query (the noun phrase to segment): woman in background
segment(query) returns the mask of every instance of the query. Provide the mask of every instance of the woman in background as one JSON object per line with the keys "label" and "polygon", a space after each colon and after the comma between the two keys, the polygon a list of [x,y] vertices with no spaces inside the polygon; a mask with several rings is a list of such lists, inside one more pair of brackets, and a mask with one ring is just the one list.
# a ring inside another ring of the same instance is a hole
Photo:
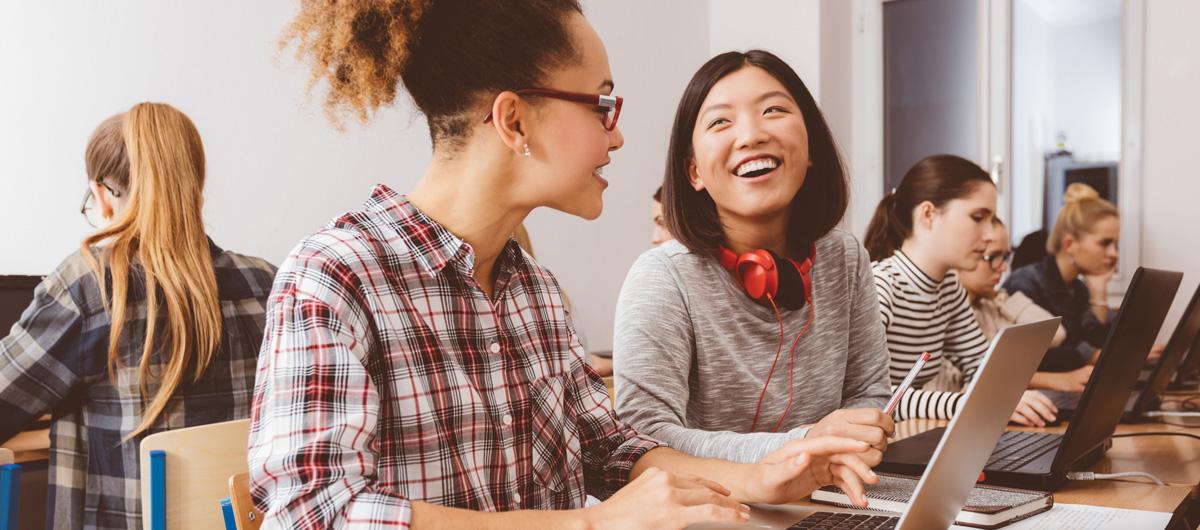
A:
{"label": "woman in background", "polygon": [[[1050,313],[1036,304],[1021,292],[1009,293],[997,286],[1007,269],[1007,263],[1012,254],[1008,233],[1001,219],[994,217],[992,223],[993,237],[979,265],[971,271],[959,271],[960,281],[967,291],[972,310],[986,339],[990,341],[1002,328],[1053,318]],[[1091,366],[1085,366],[1071,372],[1036,372],[1031,381],[1029,388],[1068,391],[1081,391],[1091,374]],[[1050,344],[1051,349],[1059,345],[1066,339],[1066,330],[1060,326]]]}
{"label": "woman in background", "polygon": [[[944,362],[953,363],[967,381],[973,377],[989,346],[969,306],[967,292],[959,282],[956,270],[970,270],[978,266],[994,236],[991,228],[996,206],[996,189],[988,174],[972,162],[953,155],[936,155],[919,160],[905,175],[899,186],[880,201],[869,225],[865,245],[871,256],[881,319],[886,329],[891,382],[898,385],[925,351],[932,355],[900,402],[897,412],[899,418],[951,419],[961,405],[963,393],[922,389],[937,376]],[[1025,425],[1042,426],[1055,419],[1056,410],[1048,398],[1036,391],[1027,391],[1010,420]]]}
{"label": "woman in background", "polygon": [[1016,269],[1003,284],[1010,293],[1022,293],[1039,306],[1060,317],[1067,334],[1063,342],[1048,351],[1038,371],[1057,372],[1073,372],[1096,363],[1109,330],[1110,310],[1108,303],[1108,285],[1116,269],[1119,254],[1120,220],[1117,209],[1088,185],[1073,182],[1066,190],[1063,204],[1047,241],[1048,254],[1042,261]]}
{"label": "woman in background", "polygon": [[37,287],[33,302],[0,345],[0,442],[7,439],[44,414],[52,413],[48,507],[57,528],[142,529],[138,447],[141,439],[156,432],[249,417],[256,357],[262,338],[264,307],[276,269],[263,260],[220,249],[205,233],[202,216],[205,158],[200,136],[188,117],[168,104],[142,103],[104,121],[92,135],[85,154],[89,191],[83,214],[101,227]]}

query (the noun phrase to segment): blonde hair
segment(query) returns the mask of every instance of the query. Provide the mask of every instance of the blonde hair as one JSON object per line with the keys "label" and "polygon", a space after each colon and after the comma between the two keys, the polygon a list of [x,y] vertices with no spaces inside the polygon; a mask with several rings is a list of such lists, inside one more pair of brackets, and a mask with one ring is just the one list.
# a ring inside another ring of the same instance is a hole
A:
{"label": "blonde hair", "polygon": [[1057,217],[1047,241],[1047,251],[1053,254],[1062,250],[1062,243],[1065,236],[1069,234],[1077,238],[1084,234],[1089,233],[1094,225],[1108,216],[1119,217],[1118,211],[1114,205],[1101,197],[1096,190],[1082,183],[1071,183],[1064,194],[1064,204]]}
{"label": "blonde hair", "polygon": [[[110,379],[123,362],[118,347],[129,309],[130,275],[137,275],[143,281],[146,300],[146,329],[139,366],[139,383],[143,401],[147,397],[147,383],[151,378],[151,360],[156,354],[166,361],[159,387],[146,406],[139,424],[126,439],[144,432],[157,420],[189,371],[195,381],[201,377],[219,347],[222,323],[217,286],[208,242],[201,216],[205,168],[204,151],[198,132],[189,118],[177,109],[162,103],[141,103],[101,124],[92,137],[85,155],[91,180],[109,178],[128,193],[127,207],[112,224],[83,239],[82,250],[99,283],[102,301],[111,318],[107,363]],[[92,168],[127,168],[128,175],[91,174]],[[159,330],[159,311],[166,310],[165,329]],[[111,279],[111,301],[107,295],[106,277]],[[156,353],[154,344],[162,344]]]}

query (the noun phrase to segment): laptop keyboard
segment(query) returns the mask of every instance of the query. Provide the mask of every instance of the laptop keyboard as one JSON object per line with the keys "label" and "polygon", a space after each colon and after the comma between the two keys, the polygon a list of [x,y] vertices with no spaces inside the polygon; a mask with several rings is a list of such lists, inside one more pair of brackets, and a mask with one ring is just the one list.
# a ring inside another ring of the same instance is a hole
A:
{"label": "laptop keyboard", "polygon": [[876,516],[861,514],[857,514],[826,512],[817,512],[790,526],[788,530],[810,530],[890,530],[895,528],[899,521],[899,517],[891,516]]}
{"label": "laptop keyboard", "polygon": [[1061,442],[1062,436],[1054,434],[1011,431],[1006,431],[1001,437],[984,470],[1005,471],[1017,469],[1049,452],[1057,449]]}

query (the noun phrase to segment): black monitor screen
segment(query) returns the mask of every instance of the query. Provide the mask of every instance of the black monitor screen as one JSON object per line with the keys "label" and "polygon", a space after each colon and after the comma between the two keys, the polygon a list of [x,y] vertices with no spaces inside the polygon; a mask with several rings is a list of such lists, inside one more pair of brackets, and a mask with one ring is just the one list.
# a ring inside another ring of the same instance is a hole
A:
{"label": "black monitor screen", "polygon": [[13,324],[17,322],[23,312],[30,304],[33,299],[35,287],[41,282],[41,276],[0,276],[0,337],[8,335]]}
{"label": "black monitor screen", "polygon": [[1065,173],[1065,178],[1064,189],[1071,184],[1076,183],[1082,183],[1091,187],[1097,191],[1100,197],[1116,204],[1115,190],[1110,189],[1110,183],[1112,183],[1112,170],[1108,167],[1102,166],[1100,167],[1087,167],[1067,169]]}

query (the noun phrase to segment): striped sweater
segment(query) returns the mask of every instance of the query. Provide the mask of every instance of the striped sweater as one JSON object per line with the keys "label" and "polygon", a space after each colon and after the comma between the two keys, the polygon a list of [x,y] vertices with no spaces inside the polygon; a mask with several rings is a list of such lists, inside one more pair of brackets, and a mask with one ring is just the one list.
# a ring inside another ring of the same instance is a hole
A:
{"label": "striped sweater", "polygon": [[959,408],[962,394],[958,392],[924,391],[920,389],[937,375],[944,362],[950,362],[964,374],[964,381],[970,381],[981,362],[988,346],[968,303],[967,293],[960,283],[955,272],[951,270],[940,282],[923,273],[903,252],[897,251],[893,256],[873,263],[876,289],[889,352],[889,376],[893,387],[901,382],[923,352],[930,352],[930,359],[918,375],[911,389],[903,396],[896,413],[898,419],[919,418],[950,419]]}

